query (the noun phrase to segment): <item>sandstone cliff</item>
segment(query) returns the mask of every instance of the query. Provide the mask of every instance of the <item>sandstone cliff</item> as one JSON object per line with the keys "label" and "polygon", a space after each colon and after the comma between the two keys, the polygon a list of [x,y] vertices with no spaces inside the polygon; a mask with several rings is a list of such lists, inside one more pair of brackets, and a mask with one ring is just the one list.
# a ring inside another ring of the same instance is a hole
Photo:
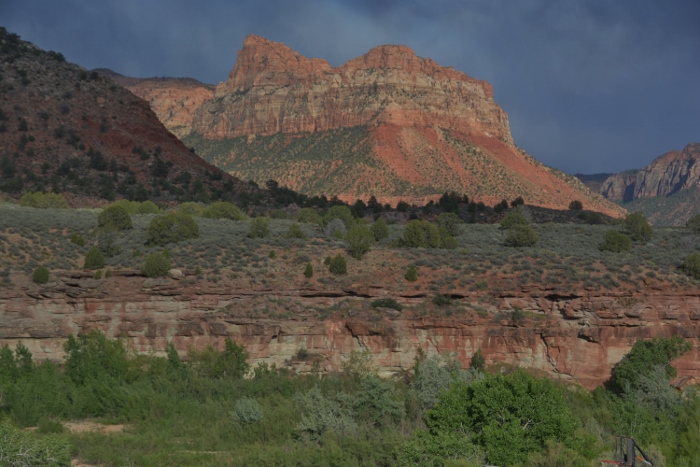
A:
{"label": "sandstone cliff", "polygon": [[[427,315],[369,307],[370,300],[391,295],[405,305],[422,303],[426,293],[407,289],[397,295],[397,278],[390,272],[382,283],[357,283],[345,286],[299,281],[285,288],[237,283],[142,278],[137,271],[117,270],[110,280],[94,280],[89,273],[63,272],[56,281],[40,287],[15,274],[11,279],[17,286],[0,288],[0,344],[14,345],[21,340],[37,358],[61,359],[62,345],[68,335],[98,329],[113,337],[123,337],[139,351],[163,352],[169,341],[183,354],[189,347],[210,344],[221,348],[227,336],[246,346],[253,363],[266,362],[290,367],[302,372],[310,371],[314,360],[320,360],[322,371],[338,370],[351,351],[369,350],[384,376],[410,369],[419,348],[429,354],[454,352],[465,365],[476,350],[481,348],[489,365],[504,363],[542,370],[552,376],[575,380],[590,389],[606,381],[612,368],[639,338],[679,335],[693,343],[693,350],[677,362],[679,376],[687,383],[700,379],[700,295],[697,288],[671,290],[662,284],[604,292],[597,288],[585,288],[563,295],[546,286],[524,286],[516,291],[490,293],[460,288],[450,291],[459,311],[450,316],[431,313]],[[305,349],[309,358],[299,358],[301,348]]]}
{"label": "sandstone cliff", "polygon": [[[495,103],[491,85],[417,55],[406,46],[383,45],[334,69],[326,60],[305,58],[284,45],[251,35],[245,41],[228,79],[217,86],[213,99],[205,100],[194,112],[190,132],[182,139],[210,162],[243,179],[252,179],[260,184],[273,179],[290,188],[311,195],[334,195],[351,202],[374,195],[382,202],[425,202],[453,190],[489,204],[522,196],[528,203],[566,210],[571,200],[580,199],[587,208],[620,217],[624,210],[587,190],[579,181],[544,166],[514,146],[506,113]],[[138,95],[150,95],[152,106],[170,129],[181,136],[189,131],[182,126],[189,118],[190,109],[181,111],[189,116],[173,120],[182,106],[154,91],[144,91],[150,84],[129,85]],[[183,95],[176,99],[195,101]],[[154,82],[153,87],[170,84]],[[167,90],[168,96],[180,92]]]}

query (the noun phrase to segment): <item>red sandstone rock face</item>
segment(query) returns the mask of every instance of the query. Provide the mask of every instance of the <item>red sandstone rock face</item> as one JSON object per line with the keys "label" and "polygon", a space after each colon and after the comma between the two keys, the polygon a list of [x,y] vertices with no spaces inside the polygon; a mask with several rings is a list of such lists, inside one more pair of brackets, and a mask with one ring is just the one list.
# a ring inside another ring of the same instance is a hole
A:
{"label": "red sandstone rock face", "polygon": [[[288,365],[302,372],[311,370],[312,361],[295,361],[295,356],[302,347],[319,360],[324,371],[338,370],[351,351],[369,350],[384,376],[411,368],[419,348],[428,354],[453,352],[464,365],[477,349],[482,349],[488,364],[505,363],[542,370],[553,376],[576,380],[589,389],[604,383],[613,367],[638,339],[678,335],[691,341],[694,350],[675,363],[680,377],[700,378],[700,297],[696,289],[670,291],[664,287],[647,286],[644,290],[622,290],[605,293],[595,290],[582,290],[563,296],[543,287],[523,287],[519,292],[494,295],[485,305],[482,292],[457,289],[451,293],[480,310],[451,317],[411,316],[388,309],[371,309],[367,303],[375,298],[388,296],[390,280],[383,284],[357,284],[340,288],[300,283],[284,289],[248,288],[204,282],[186,284],[170,279],[145,279],[130,271],[117,271],[109,281],[92,280],[85,274],[64,275],[61,281],[42,287],[13,276],[16,287],[0,289],[0,345],[23,342],[37,359],[61,359],[62,345],[68,335],[98,329],[113,337],[123,337],[139,351],[155,351],[162,354],[169,341],[180,351],[209,344],[222,348],[226,336],[245,345],[253,363],[264,362]],[[285,318],[263,317],[260,311],[270,296],[284,305]],[[326,307],[336,304],[336,314],[321,320],[310,312],[312,307]],[[409,292],[395,297],[404,304],[420,303],[424,295]],[[514,321],[511,312],[517,308],[522,311],[522,318]]]}

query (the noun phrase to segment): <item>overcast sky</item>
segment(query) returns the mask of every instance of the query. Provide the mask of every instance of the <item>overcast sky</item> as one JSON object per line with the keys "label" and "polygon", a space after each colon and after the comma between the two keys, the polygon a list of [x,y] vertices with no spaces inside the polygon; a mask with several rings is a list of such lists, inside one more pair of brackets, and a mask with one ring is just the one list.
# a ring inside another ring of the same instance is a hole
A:
{"label": "overcast sky", "polygon": [[381,44],[407,44],[420,55],[494,84],[495,101],[508,113],[515,142],[540,161],[571,173],[613,172],[642,167],[661,154],[700,140],[700,0],[300,0],[0,0],[0,25],[43,48],[62,52],[68,60],[90,69],[104,67],[134,77],[166,76],[191,77],[213,84],[227,79],[245,35],[254,34],[285,43],[305,56],[323,58],[336,66]]}

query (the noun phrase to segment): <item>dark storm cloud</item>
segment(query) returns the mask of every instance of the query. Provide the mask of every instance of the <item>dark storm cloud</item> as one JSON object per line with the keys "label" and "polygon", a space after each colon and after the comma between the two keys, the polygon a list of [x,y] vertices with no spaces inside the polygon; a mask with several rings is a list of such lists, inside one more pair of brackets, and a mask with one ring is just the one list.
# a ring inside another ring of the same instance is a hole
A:
{"label": "dark storm cloud", "polygon": [[285,43],[306,56],[324,58],[334,66],[384,43],[407,44],[418,53],[494,84],[496,101],[508,112],[516,143],[545,163],[570,172],[616,171],[646,165],[653,157],[700,139],[700,60],[700,1],[616,0],[392,0],[212,1],[158,0],[6,0],[0,3],[1,25],[44,48],[62,51],[67,58],[88,68],[106,67],[130,76],[190,76],[212,84],[226,79],[245,36],[252,33]]}

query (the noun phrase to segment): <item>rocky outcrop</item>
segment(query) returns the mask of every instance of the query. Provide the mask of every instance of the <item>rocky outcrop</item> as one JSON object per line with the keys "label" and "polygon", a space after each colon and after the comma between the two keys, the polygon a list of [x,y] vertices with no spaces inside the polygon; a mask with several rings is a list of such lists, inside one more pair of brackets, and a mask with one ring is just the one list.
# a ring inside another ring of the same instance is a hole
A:
{"label": "rocky outcrop", "polygon": [[[37,358],[61,359],[63,342],[71,334],[98,329],[113,337],[122,337],[138,351],[162,353],[169,341],[184,354],[188,348],[212,345],[221,349],[227,336],[246,347],[252,363],[266,362],[293,368],[301,372],[310,371],[316,359],[324,371],[338,370],[351,352],[368,350],[384,375],[399,373],[410,368],[419,349],[429,354],[453,352],[465,365],[476,350],[481,349],[489,365],[502,363],[539,369],[555,377],[576,380],[589,389],[601,384],[609,377],[611,369],[638,339],[677,335],[691,342],[694,349],[676,363],[679,375],[692,382],[700,378],[700,294],[697,289],[671,290],[663,285],[604,293],[597,289],[583,289],[563,295],[547,287],[525,286],[514,292],[488,293],[458,288],[450,291],[459,311],[450,316],[414,314],[369,306],[371,300],[389,295],[392,281],[342,286],[303,282],[284,288],[194,281],[190,270],[182,281],[169,278],[145,279],[136,271],[116,271],[110,280],[95,280],[82,273],[63,273],[54,282],[41,286],[12,277],[17,286],[0,288],[0,345],[23,342]],[[393,296],[405,305],[421,303],[426,294],[412,289]]]}

